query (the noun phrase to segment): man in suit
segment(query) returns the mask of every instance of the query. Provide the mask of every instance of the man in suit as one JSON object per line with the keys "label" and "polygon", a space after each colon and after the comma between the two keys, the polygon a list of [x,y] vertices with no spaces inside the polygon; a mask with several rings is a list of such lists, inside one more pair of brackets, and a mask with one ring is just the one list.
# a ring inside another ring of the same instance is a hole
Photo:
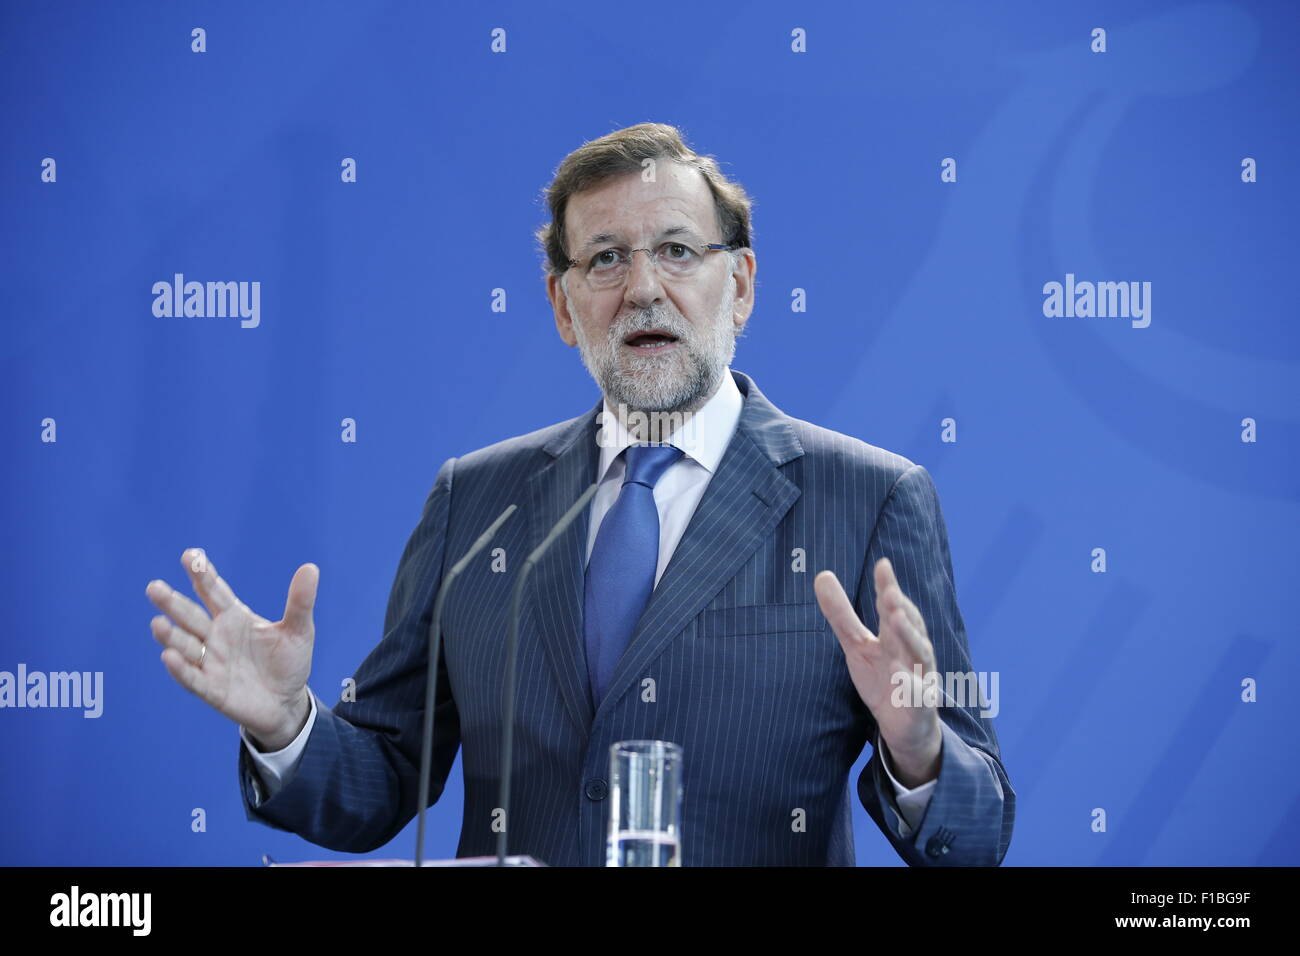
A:
{"label": "man in suit", "polygon": [[783,414],[731,360],[753,306],[755,269],[747,195],[668,126],[643,123],[586,144],[562,162],[547,194],[553,220],[537,234],[547,260],[547,288],[560,336],[579,352],[604,396],[587,414],[444,462],[401,558],[380,641],[355,673],[355,695],[329,708],[307,689],[318,569],[309,563],[294,575],[283,620],[273,623],[246,609],[198,550],[181,556],[205,609],[156,580],[146,591],[163,612],[151,625],[173,677],[241,725],[240,776],[248,817],[337,850],[364,852],[390,841],[415,815],[431,603],[446,569],[510,503],[520,508],[452,589],[443,610],[432,798],[438,798],[460,747],[466,795],[458,857],[495,852],[505,651],[513,571],[594,480],[598,493],[537,565],[527,585],[521,619],[509,848],[557,866],[604,864],[610,745],[623,739],[669,739],[684,749],[683,860],[684,865],[851,865],[854,861],[848,773],[867,740],[875,751],[857,782],[857,797],[903,859],[913,865],[998,865],[1010,842],[1015,800],[983,705],[925,693],[937,677],[972,674],[939,499],[927,470],[898,455]]}

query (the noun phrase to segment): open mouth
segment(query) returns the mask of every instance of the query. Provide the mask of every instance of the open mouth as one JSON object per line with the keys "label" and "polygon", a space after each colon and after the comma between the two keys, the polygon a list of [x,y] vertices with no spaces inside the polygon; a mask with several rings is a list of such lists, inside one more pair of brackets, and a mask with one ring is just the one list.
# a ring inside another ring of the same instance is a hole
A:
{"label": "open mouth", "polygon": [[624,344],[639,349],[648,351],[666,348],[679,341],[676,336],[661,330],[652,330],[634,333],[624,340]]}

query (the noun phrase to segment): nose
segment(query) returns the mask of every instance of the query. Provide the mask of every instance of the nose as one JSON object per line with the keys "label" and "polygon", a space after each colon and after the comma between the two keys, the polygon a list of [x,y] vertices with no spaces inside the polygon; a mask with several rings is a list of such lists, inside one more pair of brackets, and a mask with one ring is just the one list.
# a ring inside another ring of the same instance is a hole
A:
{"label": "nose", "polygon": [[644,249],[632,250],[625,283],[625,300],[634,307],[643,308],[662,299],[663,290],[657,266],[654,262],[652,252]]}

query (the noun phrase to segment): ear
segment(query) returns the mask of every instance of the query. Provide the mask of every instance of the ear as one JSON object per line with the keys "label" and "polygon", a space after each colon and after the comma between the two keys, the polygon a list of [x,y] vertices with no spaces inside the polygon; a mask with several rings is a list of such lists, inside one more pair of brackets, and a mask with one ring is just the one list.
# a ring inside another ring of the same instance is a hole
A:
{"label": "ear", "polygon": [[739,250],[741,254],[730,276],[735,283],[735,298],[733,308],[733,322],[737,336],[742,332],[754,308],[755,296],[756,256],[751,248]]}
{"label": "ear", "polygon": [[561,284],[560,276],[547,274],[546,282],[548,299],[552,305],[557,331],[563,341],[570,347],[577,347],[577,338],[573,326],[573,320],[568,307],[568,298]]}

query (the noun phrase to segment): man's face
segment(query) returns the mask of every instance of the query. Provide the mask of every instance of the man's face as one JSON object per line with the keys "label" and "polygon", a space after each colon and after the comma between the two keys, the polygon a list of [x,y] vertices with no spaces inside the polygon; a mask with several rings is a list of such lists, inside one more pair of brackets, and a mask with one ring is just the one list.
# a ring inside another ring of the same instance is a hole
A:
{"label": "man's face", "polygon": [[[745,250],[733,270],[727,251],[707,252],[700,268],[688,279],[662,276],[644,252],[634,253],[624,284],[602,290],[591,289],[576,266],[559,279],[549,276],[547,284],[559,334],[568,345],[578,345],[584,363],[612,406],[647,411],[695,411],[712,396],[734,355],[735,339],[752,312],[755,259],[751,250]],[[664,230],[683,226],[705,243],[726,241],[719,231],[712,194],[699,171],[665,159],[657,163],[655,182],[646,182],[635,172],[570,197],[567,208],[566,241],[568,256],[585,261],[600,250],[614,246],[655,249],[662,244]],[[597,234],[612,234],[616,238],[590,243]],[[663,333],[667,340],[644,335],[653,332]]]}

